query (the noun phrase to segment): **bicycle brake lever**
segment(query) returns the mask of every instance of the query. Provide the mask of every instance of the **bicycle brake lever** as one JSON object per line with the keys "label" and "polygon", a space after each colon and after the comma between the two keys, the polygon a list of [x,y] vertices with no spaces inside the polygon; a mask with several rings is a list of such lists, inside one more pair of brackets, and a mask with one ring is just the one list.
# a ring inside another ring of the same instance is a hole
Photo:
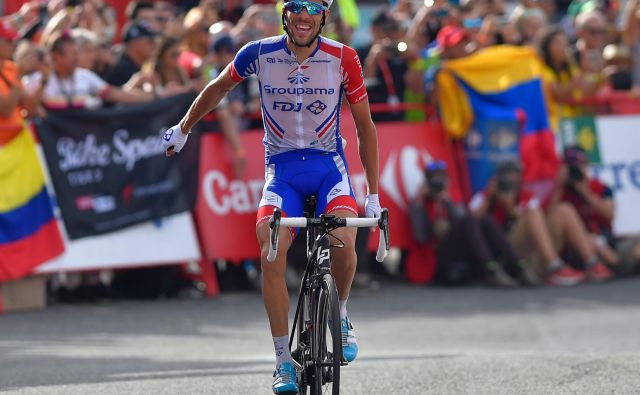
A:
{"label": "bicycle brake lever", "polygon": [[377,262],[381,262],[385,259],[390,248],[389,238],[388,223],[388,209],[382,209],[378,225],[380,229],[380,238],[376,258]]}

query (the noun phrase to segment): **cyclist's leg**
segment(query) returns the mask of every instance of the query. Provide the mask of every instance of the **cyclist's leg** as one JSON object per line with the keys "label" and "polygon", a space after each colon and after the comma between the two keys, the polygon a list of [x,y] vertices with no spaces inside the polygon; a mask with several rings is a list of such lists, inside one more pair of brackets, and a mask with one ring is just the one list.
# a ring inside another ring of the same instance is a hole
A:
{"label": "cyclist's leg", "polygon": [[[323,181],[317,194],[318,198],[317,212],[331,214],[345,218],[358,216],[357,207],[344,160],[339,154],[325,159],[325,164],[331,169]],[[331,252],[332,256],[332,270],[336,283],[340,300],[345,301],[348,297],[356,268],[357,258],[355,251],[356,228],[338,228],[331,233],[343,242],[345,248],[333,248]]]}
{"label": "cyclist's leg", "polygon": [[[278,253],[274,262],[268,262],[266,259],[269,249],[269,221],[265,220],[257,225],[256,230],[261,252],[261,264],[263,276],[263,285],[262,290],[265,306],[269,320],[272,334],[275,337],[288,335],[288,314],[289,302],[288,293],[285,280],[286,260],[286,254],[293,241],[291,232],[285,228],[280,228],[279,239]],[[273,213],[275,206],[265,206],[264,211]]]}
{"label": "cyclist's leg", "polygon": [[[350,321],[347,316],[347,301],[355,273],[357,262],[357,258],[355,250],[355,244],[357,229],[353,228],[340,228],[331,232],[344,244],[344,248],[332,248],[332,273],[335,279],[338,290],[339,298],[342,338],[343,356],[349,363],[356,358],[358,351],[356,336]],[[343,158],[335,155],[328,164],[332,169],[324,181],[318,193],[318,211],[335,215],[342,218],[357,217],[357,207]]]}
{"label": "cyclist's leg", "polygon": [[301,216],[303,212],[303,199],[285,182],[279,179],[274,173],[271,179],[268,174],[259,209],[256,230],[261,252],[261,264],[263,276],[263,297],[271,328],[273,337],[286,336],[288,333],[288,320],[289,298],[285,280],[286,260],[286,254],[292,243],[294,234],[290,228],[280,228],[278,252],[276,260],[269,263],[266,258],[270,247],[269,230],[269,220],[275,208],[281,208],[283,216]]}

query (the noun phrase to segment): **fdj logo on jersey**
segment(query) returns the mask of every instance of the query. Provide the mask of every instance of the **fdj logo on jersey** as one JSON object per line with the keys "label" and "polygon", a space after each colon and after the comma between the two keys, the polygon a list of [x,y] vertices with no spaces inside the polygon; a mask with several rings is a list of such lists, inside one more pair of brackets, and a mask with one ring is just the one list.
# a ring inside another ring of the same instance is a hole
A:
{"label": "fdj logo on jersey", "polygon": [[292,104],[294,103],[278,101],[274,101],[273,106],[273,110],[277,110],[285,112],[300,112],[302,105],[302,103]]}

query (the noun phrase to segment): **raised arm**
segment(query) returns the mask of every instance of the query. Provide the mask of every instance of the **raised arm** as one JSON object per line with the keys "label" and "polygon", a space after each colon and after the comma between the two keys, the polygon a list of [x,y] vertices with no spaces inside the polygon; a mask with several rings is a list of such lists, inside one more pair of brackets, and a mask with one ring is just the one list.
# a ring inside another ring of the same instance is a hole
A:
{"label": "raised arm", "polygon": [[204,88],[194,101],[188,111],[179,123],[182,130],[185,134],[189,132],[197,122],[201,120],[206,114],[213,110],[228,93],[232,89],[239,83],[231,77],[231,67],[229,64],[218,77],[209,83]]}

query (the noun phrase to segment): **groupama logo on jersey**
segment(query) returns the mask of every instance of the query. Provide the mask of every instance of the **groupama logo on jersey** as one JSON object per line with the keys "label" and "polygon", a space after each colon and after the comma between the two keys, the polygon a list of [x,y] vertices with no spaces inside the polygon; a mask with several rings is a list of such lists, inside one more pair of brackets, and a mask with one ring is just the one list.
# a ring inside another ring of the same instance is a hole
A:
{"label": "groupama logo on jersey", "polygon": [[310,77],[305,76],[302,71],[306,69],[310,66],[301,66],[296,68],[288,74],[288,81],[293,84],[302,84],[308,82],[310,79]]}

